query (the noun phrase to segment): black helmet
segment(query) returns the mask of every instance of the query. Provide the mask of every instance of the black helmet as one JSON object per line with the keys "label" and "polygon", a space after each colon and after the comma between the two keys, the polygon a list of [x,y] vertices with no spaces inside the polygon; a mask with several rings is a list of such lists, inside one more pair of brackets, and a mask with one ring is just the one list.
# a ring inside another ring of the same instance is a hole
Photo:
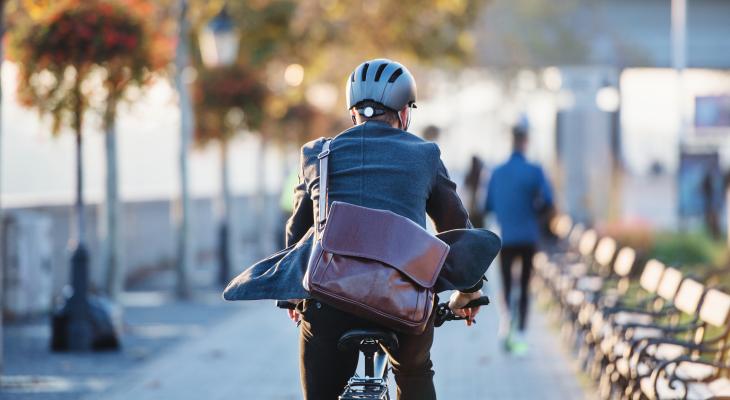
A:
{"label": "black helmet", "polygon": [[363,63],[356,68],[348,79],[346,91],[348,109],[351,109],[364,101],[370,101],[380,104],[393,111],[399,111],[407,106],[415,108],[416,94],[416,83],[408,69],[399,63],[388,59],[374,59]]}

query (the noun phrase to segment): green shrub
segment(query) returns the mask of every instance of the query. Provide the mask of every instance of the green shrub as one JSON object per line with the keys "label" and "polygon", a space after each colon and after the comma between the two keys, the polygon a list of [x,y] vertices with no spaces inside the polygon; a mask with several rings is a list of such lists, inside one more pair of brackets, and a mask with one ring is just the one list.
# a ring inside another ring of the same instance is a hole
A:
{"label": "green shrub", "polygon": [[649,257],[658,259],[668,265],[680,266],[683,269],[700,266],[704,268],[715,268],[724,265],[727,261],[727,249],[725,244],[714,240],[704,233],[678,233],[662,232],[655,235],[652,245],[648,253]]}

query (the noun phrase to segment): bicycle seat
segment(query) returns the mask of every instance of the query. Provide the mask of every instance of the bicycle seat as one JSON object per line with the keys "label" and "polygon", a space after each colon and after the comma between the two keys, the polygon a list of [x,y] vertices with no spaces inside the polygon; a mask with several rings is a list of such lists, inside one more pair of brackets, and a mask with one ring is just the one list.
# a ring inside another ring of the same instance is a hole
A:
{"label": "bicycle seat", "polygon": [[355,348],[359,348],[363,341],[373,341],[377,342],[390,350],[396,350],[399,344],[397,336],[392,332],[374,329],[357,329],[348,331],[341,336],[338,343],[338,347],[342,350]]}

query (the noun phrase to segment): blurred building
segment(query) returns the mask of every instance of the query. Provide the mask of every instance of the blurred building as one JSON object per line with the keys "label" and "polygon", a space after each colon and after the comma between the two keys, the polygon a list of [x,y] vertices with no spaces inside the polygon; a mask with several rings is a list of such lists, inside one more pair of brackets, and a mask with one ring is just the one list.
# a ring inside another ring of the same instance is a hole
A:
{"label": "blurred building", "polygon": [[[672,46],[672,0],[623,0],[538,2],[495,0],[486,10],[477,29],[478,57],[481,64],[493,69],[513,72],[518,77],[534,73],[531,95],[520,105],[529,110],[544,87],[555,93],[554,128],[546,130],[538,141],[547,147],[537,151],[544,162],[554,162],[556,179],[562,188],[563,205],[579,220],[592,221],[629,216],[648,219],[665,227],[676,227],[677,210],[685,210],[685,197],[700,196],[696,177],[697,161],[688,167],[682,154],[717,154],[717,167],[711,167],[723,172],[730,167],[730,124],[716,115],[730,112],[725,105],[730,97],[730,38],[730,2],[714,0],[694,0],[687,3],[686,26],[686,69],[681,81],[674,69]],[[695,172],[680,175],[694,176],[690,182],[681,178],[679,188],[674,188],[674,178],[663,178],[657,173],[666,172],[672,175],[689,167]],[[654,173],[655,178],[651,184],[635,184],[629,180]],[[621,201],[627,195],[619,191],[623,185],[639,190],[634,198]],[[616,175],[624,171],[629,172],[628,183]],[[654,197],[654,204],[646,204],[644,197]],[[652,192],[641,189],[652,185]],[[656,186],[657,180],[663,180],[661,187]],[[543,107],[542,114],[552,112]]]}

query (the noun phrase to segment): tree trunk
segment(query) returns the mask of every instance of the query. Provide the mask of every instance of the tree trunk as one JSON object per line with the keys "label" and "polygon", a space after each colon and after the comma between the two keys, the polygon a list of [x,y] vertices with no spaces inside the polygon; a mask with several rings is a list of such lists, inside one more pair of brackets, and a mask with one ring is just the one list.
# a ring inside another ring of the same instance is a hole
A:
{"label": "tree trunk", "polygon": [[124,268],[122,248],[121,226],[122,220],[120,216],[121,207],[118,190],[118,165],[116,131],[115,121],[112,116],[116,105],[116,101],[109,101],[110,113],[106,123],[105,145],[106,155],[106,203],[104,209],[104,228],[105,264],[107,269],[106,282],[107,293],[111,299],[117,299],[123,289],[124,279]]}
{"label": "tree trunk", "polygon": [[179,163],[180,173],[180,195],[176,219],[178,238],[178,259],[176,265],[177,282],[176,291],[179,297],[186,298],[190,296],[190,280],[189,276],[193,261],[192,234],[190,216],[189,169],[188,162],[193,124],[192,108],[188,86],[184,76],[185,69],[188,65],[189,61],[188,49],[189,25],[187,18],[188,5],[186,0],[179,0],[178,38],[175,62],[176,69],[175,82],[178,91],[181,122]]}

